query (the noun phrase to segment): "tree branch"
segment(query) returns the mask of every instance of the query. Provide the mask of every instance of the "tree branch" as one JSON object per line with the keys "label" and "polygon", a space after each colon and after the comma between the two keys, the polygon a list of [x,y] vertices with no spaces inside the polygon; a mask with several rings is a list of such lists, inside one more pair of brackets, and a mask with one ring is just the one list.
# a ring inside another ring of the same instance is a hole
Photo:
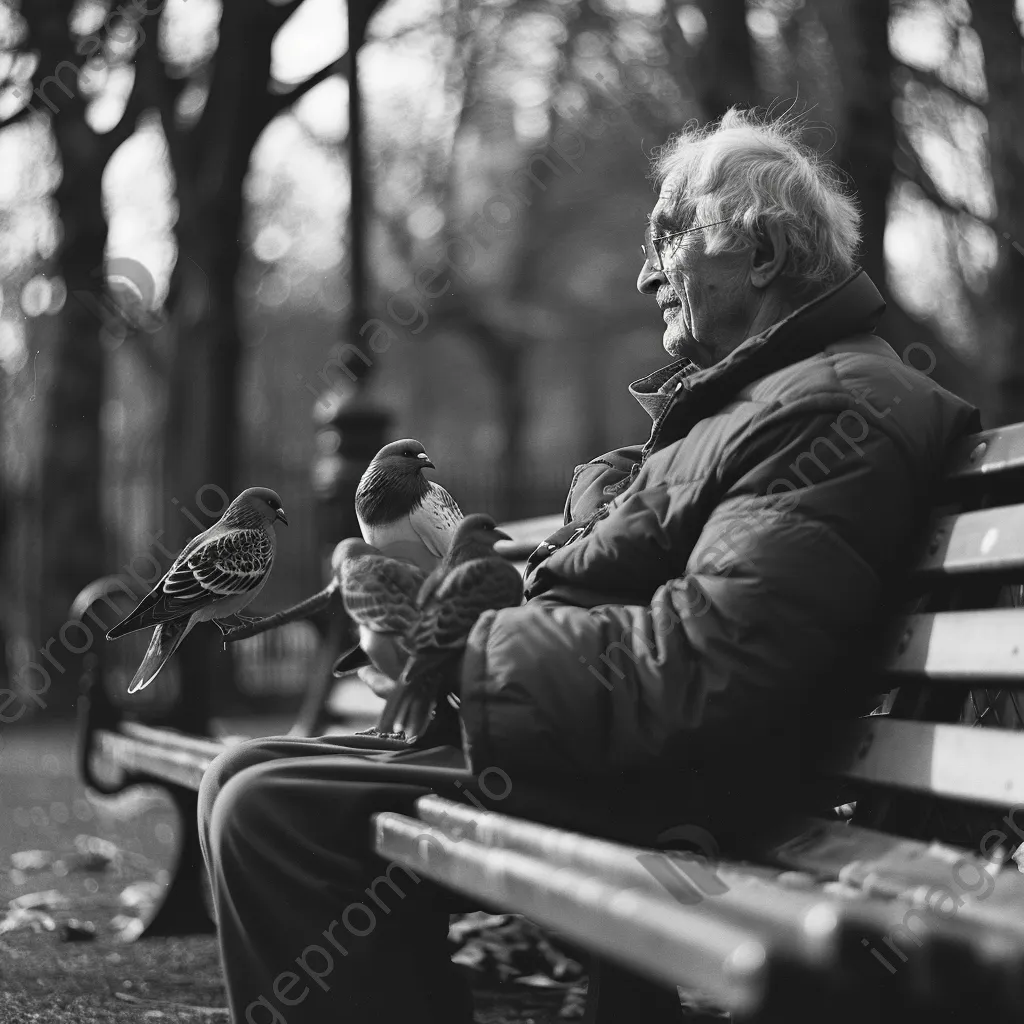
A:
{"label": "tree branch", "polygon": [[339,58],[285,92],[278,91],[287,87],[275,80],[270,83],[270,99],[267,105],[267,123],[292,106],[303,96],[322,82],[338,74],[347,79],[351,71],[350,54],[347,52]]}
{"label": "tree branch", "polygon": [[327,607],[333,602],[340,602],[340,593],[336,583],[332,582],[324,589],[292,607],[234,629],[228,631],[223,638],[225,642],[234,642],[252,637],[269,630],[306,617],[315,612]]}

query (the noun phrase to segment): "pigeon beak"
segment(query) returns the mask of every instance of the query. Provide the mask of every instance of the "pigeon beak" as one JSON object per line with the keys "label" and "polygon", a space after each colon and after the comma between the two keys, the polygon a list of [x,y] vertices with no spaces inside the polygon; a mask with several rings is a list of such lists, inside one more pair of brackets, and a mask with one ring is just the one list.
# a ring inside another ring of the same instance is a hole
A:
{"label": "pigeon beak", "polygon": [[422,468],[428,468],[435,469],[435,466],[426,453],[421,453],[417,455],[417,459],[423,460]]}
{"label": "pigeon beak", "polygon": [[503,531],[499,529],[495,529],[492,531],[494,537],[500,540],[512,541],[510,540],[514,539],[509,535]]}
{"label": "pigeon beak", "polygon": [[289,525],[287,517],[283,509],[276,510],[275,519],[280,520],[285,526]]}

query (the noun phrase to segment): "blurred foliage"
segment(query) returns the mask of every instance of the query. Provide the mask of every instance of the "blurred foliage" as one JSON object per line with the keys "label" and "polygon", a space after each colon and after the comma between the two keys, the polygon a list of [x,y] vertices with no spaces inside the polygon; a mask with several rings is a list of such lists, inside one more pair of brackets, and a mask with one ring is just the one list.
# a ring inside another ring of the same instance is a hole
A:
{"label": "blurred foliage", "polygon": [[[1024,418],[1024,222],[1020,6],[1009,0],[700,0],[390,0],[373,19],[360,57],[368,153],[371,307],[380,321],[369,387],[396,415],[395,434],[421,437],[461,502],[505,516],[557,508],[571,466],[616,445],[643,439],[646,424],[624,386],[664,361],[656,312],[633,288],[644,216],[652,204],[648,158],[683,122],[717,117],[731,102],[805,112],[811,140],[852,174],[867,212],[864,262],[892,301],[881,332],[898,348],[924,339],[942,354],[942,379],[982,405],[990,423]],[[115,571],[152,544],[147,531],[165,528],[171,549],[192,531],[199,484],[276,486],[295,524],[265,597],[269,608],[315,586],[320,571],[312,523],[313,404],[351,386],[330,353],[345,341],[348,200],[346,11],[340,0],[144,0],[117,8],[99,0],[0,0],[0,388],[0,489],[7,509],[0,619],[13,665],[24,663],[54,629],[56,611],[90,571]],[[89,351],[102,371],[102,396],[74,366]],[[100,440],[96,455],[72,444],[92,416]],[[78,516],[95,504],[103,527],[75,529]],[[63,515],[54,513],[54,480],[67,488]],[[146,272],[117,277],[116,260],[131,261]],[[83,288],[96,304],[83,315]],[[93,249],[81,249],[85,223]]]}

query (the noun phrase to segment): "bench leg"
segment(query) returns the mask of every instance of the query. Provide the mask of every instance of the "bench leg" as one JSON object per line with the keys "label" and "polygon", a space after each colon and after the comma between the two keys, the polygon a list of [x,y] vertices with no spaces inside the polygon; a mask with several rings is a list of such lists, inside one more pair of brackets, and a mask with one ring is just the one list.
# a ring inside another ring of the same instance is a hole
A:
{"label": "bench leg", "polygon": [[207,909],[204,888],[205,869],[200,845],[197,818],[198,793],[176,786],[167,786],[166,790],[170,795],[179,814],[182,837],[178,858],[168,887],[163,900],[156,912],[146,925],[139,938],[159,936],[178,936],[216,933],[216,926]]}
{"label": "bench leg", "polygon": [[586,1002],[583,1024],[620,1024],[633,1020],[639,1024],[682,1024],[685,1020],[676,989],[659,985],[601,958],[591,957]]}

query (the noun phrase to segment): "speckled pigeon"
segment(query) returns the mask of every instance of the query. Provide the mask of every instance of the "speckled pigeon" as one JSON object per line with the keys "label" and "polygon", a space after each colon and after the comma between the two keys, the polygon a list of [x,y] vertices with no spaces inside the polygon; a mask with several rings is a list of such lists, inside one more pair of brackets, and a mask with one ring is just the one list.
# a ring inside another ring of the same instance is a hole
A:
{"label": "speckled pigeon", "polygon": [[278,493],[266,487],[251,487],[237,495],[217,523],[190,541],[161,579],[130,614],[106,633],[109,640],[156,625],[150,645],[127,690],[131,694],[150,684],[197,622],[213,621],[224,634],[229,631],[223,620],[235,619],[235,625],[253,619],[239,614],[262,590],[272,568],[277,540],[273,526],[276,521],[288,523]]}

